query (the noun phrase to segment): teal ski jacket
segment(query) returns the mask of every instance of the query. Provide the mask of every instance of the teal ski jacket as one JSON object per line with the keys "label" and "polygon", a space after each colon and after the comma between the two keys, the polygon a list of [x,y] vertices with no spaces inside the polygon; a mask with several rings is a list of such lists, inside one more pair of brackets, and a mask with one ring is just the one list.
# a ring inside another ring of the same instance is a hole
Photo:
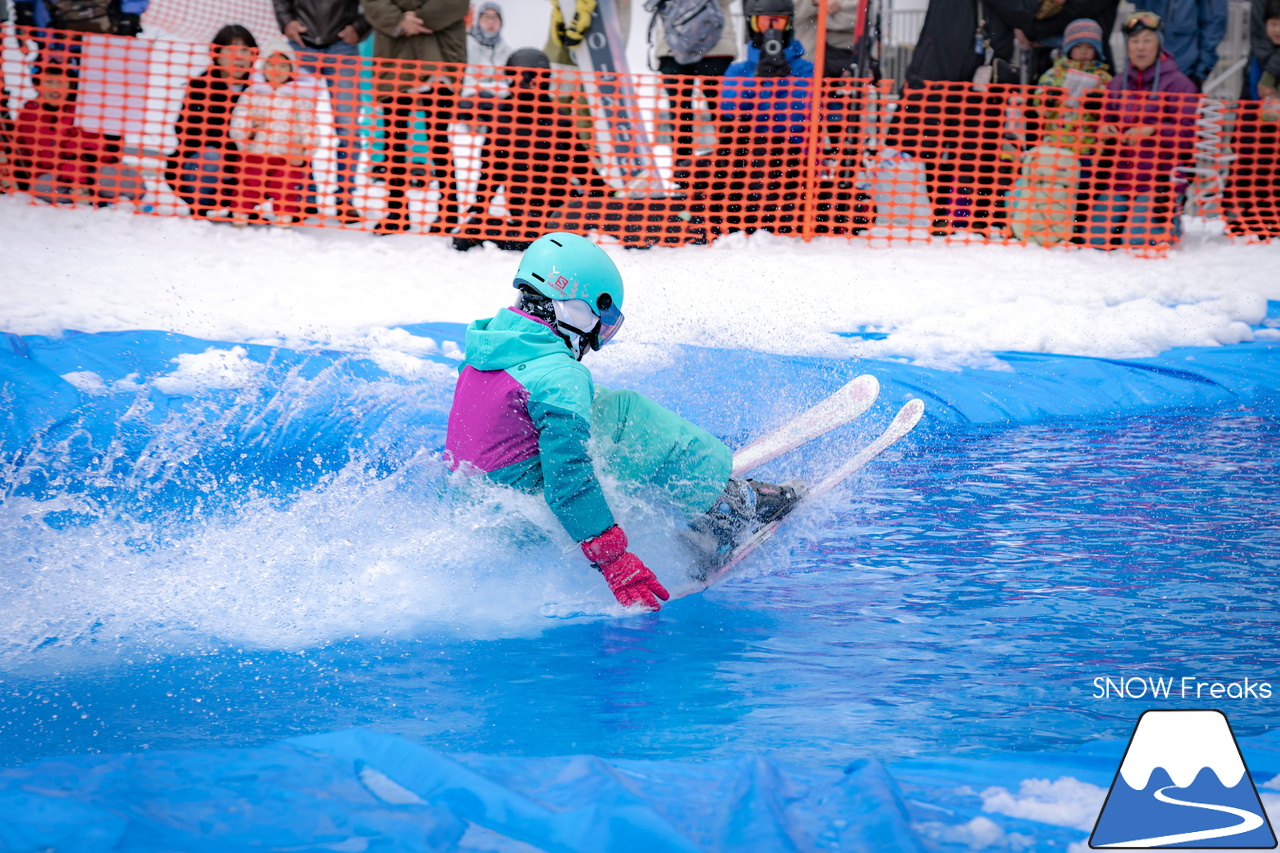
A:
{"label": "teal ski jacket", "polygon": [[595,387],[589,370],[575,359],[566,344],[550,325],[515,308],[504,308],[494,318],[475,321],[466,329],[466,352],[448,422],[445,458],[452,471],[465,464],[485,472],[496,481],[536,495],[540,490],[555,515],[575,542],[595,537],[616,524],[588,455]]}

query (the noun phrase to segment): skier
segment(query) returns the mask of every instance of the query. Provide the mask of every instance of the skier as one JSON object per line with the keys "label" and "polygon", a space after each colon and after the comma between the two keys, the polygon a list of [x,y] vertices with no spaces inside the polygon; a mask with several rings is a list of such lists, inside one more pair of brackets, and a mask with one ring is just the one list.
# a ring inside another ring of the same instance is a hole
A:
{"label": "skier", "polygon": [[445,459],[452,471],[464,466],[485,473],[494,481],[531,493],[542,492],[556,517],[603,576],[620,604],[657,610],[670,595],[647,566],[630,551],[626,535],[616,523],[597,477],[593,462],[628,486],[658,486],[686,514],[694,531],[723,555],[747,532],[786,514],[805,492],[799,480],[779,485],[731,477],[732,452],[714,436],[635,392],[596,389],[582,358],[611,340],[622,324],[623,284],[619,271],[603,249],[579,235],[557,231],[538,238],[523,254],[513,284],[519,292],[515,305],[469,325],[466,334],[466,352],[448,422]]}

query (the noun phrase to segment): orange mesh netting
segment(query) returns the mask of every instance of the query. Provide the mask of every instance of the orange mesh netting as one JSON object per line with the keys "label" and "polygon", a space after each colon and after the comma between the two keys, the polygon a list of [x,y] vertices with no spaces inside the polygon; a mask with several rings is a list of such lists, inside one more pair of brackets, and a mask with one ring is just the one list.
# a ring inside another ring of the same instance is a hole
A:
{"label": "orange mesh netting", "polygon": [[[1263,236],[1277,233],[1275,116],[1246,103],[1209,114],[1199,97],[1021,86],[933,84],[897,95],[865,81],[750,78],[710,78],[469,67],[307,54],[294,57],[179,42],[16,30],[3,55],[8,104],[0,140],[0,189],[27,194],[35,203],[113,205],[149,214],[195,216],[235,224],[311,225],[394,233],[430,233],[517,246],[551,230],[582,231],[636,245],[701,243],[725,234],[756,231],[862,240],[878,246],[938,240],[1015,242],[1160,252],[1177,239],[1180,202],[1191,183],[1238,234]],[[215,20],[182,22],[205,33],[226,17],[223,9]],[[157,3],[147,21],[165,13]]]}

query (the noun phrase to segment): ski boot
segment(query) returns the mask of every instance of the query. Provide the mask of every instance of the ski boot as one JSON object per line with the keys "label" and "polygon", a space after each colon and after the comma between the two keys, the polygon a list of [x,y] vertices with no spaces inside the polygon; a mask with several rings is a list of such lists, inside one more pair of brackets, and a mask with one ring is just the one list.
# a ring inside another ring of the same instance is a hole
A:
{"label": "ski boot", "polygon": [[753,479],[731,478],[719,500],[708,512],[696,518],[690,523],[695,547],[706,555],[699,568],[703,576],[725,561],[737,545],[758,529],[787,515],[807,492],[806,484],[800,480],[792,480],[778,485]]}

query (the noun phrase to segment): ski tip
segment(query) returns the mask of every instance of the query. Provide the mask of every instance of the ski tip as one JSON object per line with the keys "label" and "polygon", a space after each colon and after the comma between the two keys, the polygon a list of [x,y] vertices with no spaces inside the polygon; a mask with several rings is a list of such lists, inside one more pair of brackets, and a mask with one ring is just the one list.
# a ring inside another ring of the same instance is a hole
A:
{"label": "ski tip", "polygon": [[918,423],[922,416],[925,408],[924,402],[918,398],[912,398],[901,409],[896,419],[900,421],[903,425],[913,427]]}
{"label": "ski tip", "polygon": [[860,396],[865,395],[878,395],[880,388],[879,380],[873,374],[863,374],[856,377],[847,384],[846,387]]}

